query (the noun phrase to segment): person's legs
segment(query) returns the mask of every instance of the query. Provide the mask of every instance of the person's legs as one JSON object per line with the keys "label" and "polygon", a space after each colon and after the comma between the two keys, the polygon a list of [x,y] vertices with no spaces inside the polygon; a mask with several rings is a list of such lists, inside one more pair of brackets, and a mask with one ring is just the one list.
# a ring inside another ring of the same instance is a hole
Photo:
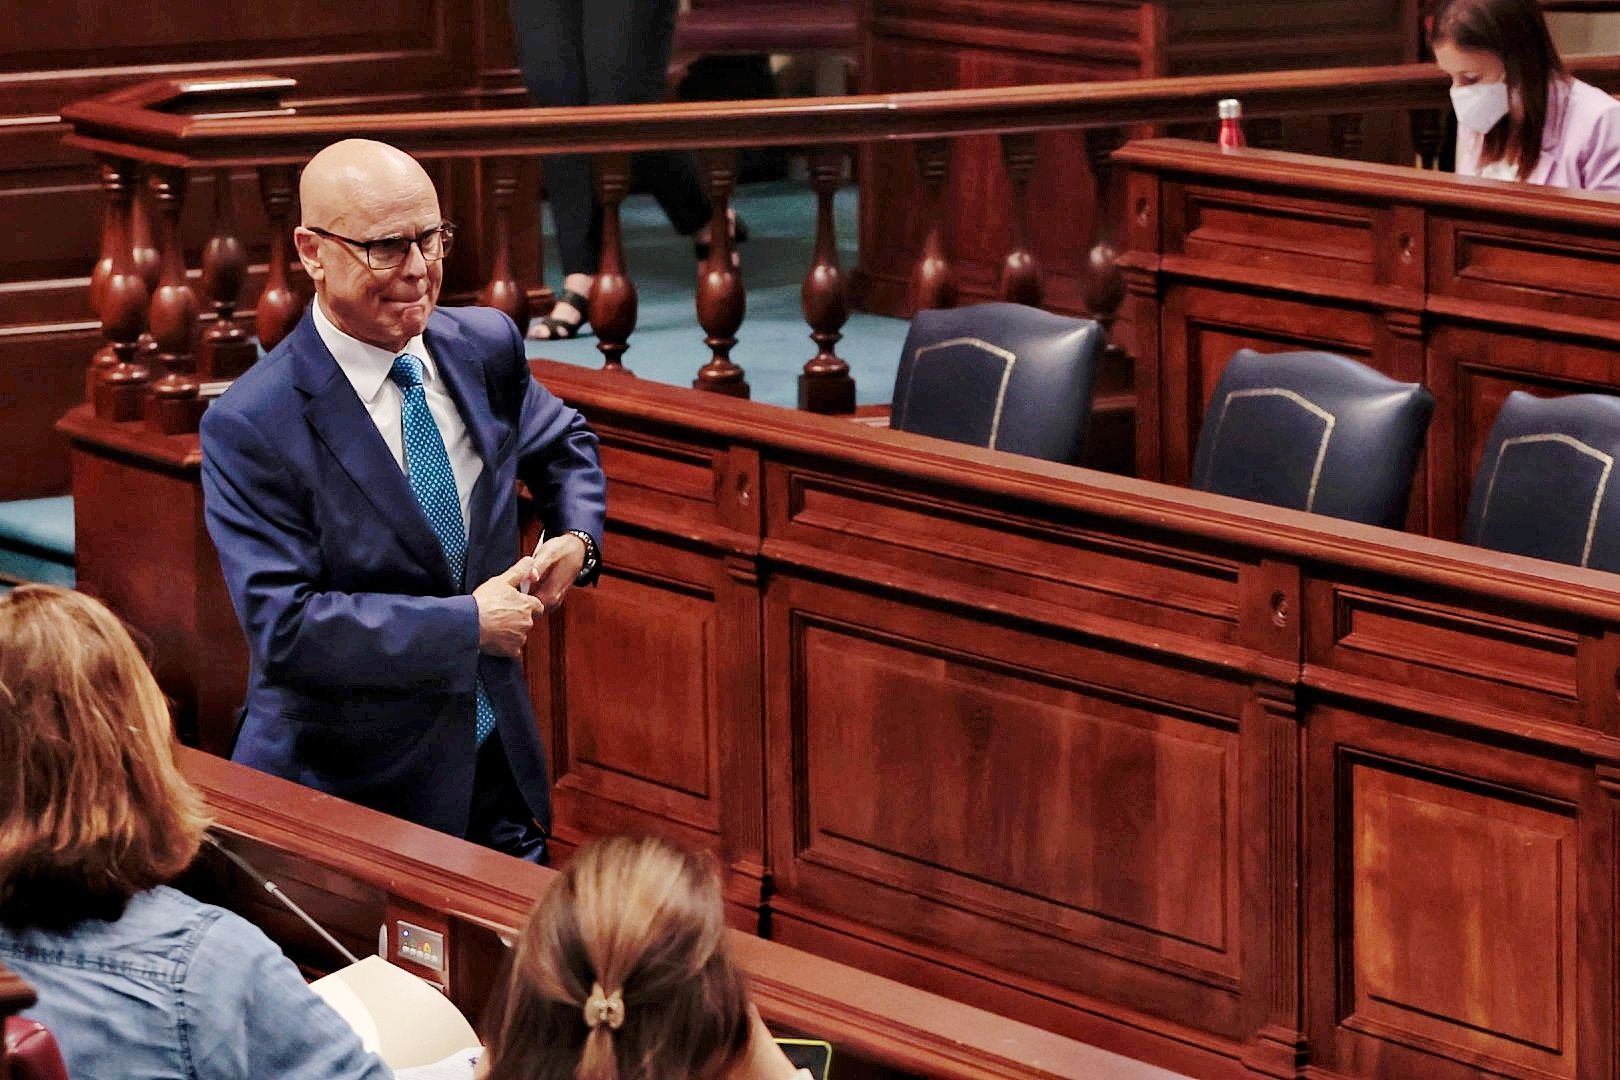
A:
{"label": "person's legs", "polygon": [[[520,65],[528,91],[535,104],[546,107],[580,106],[587,103],[586,61],[582,43],[583,0],[510,0],[510,10]],[[557,245],[565,277],[563,288],[587,296],[598,264],[599,228],[592,164],[587,155],[549,155],[542,159],[546,191],[555,224]],[[583,313],[568,303],[558,303],[541,331],[544,337],[570,336],[582,320]]]}
{"label": "person's legs", "polygon": [[541,831],[511,774],[498,731],[488,738],[478,752],[475,774],[472,805],[466,839],[501,852],[542,865],[549,861],[546,835]]}
{"label": "person's legs", "polygon": [[[592,104],[642,104],[663,101],[677,10],[677,0],[596,0],[582,30],[587,103]],[[636,155],[633,164],[638,179],[650,189],[677,231],[686,236],[696,232],[709,222],[712,208],[691,152],[652,151]]]}

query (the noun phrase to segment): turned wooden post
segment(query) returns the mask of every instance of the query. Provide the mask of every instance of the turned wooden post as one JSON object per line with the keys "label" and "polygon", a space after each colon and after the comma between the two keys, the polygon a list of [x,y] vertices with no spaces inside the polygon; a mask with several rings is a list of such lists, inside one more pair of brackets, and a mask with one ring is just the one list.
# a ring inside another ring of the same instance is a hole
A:
{"label": "turned wooden post", "polygon": [[621,205],[628,192],[631,159],[626,153],[596,155],[595,174],[602,221],[598,271],[594,279],[589,300],[589,317],[597,338],[597,347],[604,357],[604,370],[628,374],[622,360],[637,321],[638,295],[635,285],[626,273],[620,215]]}
{"label": "turned wooden post", "polygon": [[169,435],[196,431],[204,407],[195,373],[193,343],[200,307],[198,299],[188,279],[180,231],[180,221],[187,185],[187,176],[183,169],[159,166],[151,175],[150,191],[159,215],[160,265],[159,285],[151,294],[149,322],[163,373],[151,386],[144,409],[148,426]]}
{"label": "turned wooden post", "polygon": [[529,305],[527,293],[512,271],[511,246],[511,208],[518,185],[519,162],[510,156],[485,159],[484,166],[489,172],[490,199],[493,210],[493,249],[489,279],[477,295],[480,304],[498,309],[509,316],[522,332],[526,332],[529,320]]}
{"label": "turned wooden post", "polygon": [[267,353],[294,328],[302,314],[303,302],[290,286],[288,277],[289,259],[291,255],[291,211],[294,193],[292,167],[273,165],[259,167],[259,179],[269,232],[269,241],[266,279],[256,308],[256,329],[260,344]]}
{"label": "turned wooden post", "polygon": [[1439,110],[1423,108],[1411,110],[1410,119],[1413,146],[1423,169],[1432,171],[1438,167],[1444,133],[1443,114]]}
{"label": "turned wooden post", "polygon": [[1356,160],[1361,157],[1364,141],[1363,115],[1359,113],[1334,114],[1330,119],[1330,141],[1334,154],[1341,158]]}
{"label": "turned wooden post", "polygon": [[1094,181],[1093,243],[1088,252],[1083,297],[1090,315],[1099,322],[1110,339],[1104,362],[1124,360],[1123,350],[1111,340],[1113,327],[1125,295],[1125,282],[1119,266],[1118,239],[1123,222],[1122,192],[1111,156],[1125,141],[1125,131],[1115,127],[1087,128],[1084,133],[1086,150]]}
{"label": "turned wooden post", "polygon": [[926,192],[925,234],[911,280],[910,299],[913,311],[929,308],[948,308],[956,305],[957,285],[946,251],[944,236],[944,188],[948,175],[951,146],[945,139],[929,139],[917,142],[914,153],[918,172]]}
{"label": "turned wooden post", "polygon": [[818,353],[806,363],[798,381],[798,404],[800,409],[825,414],[851,414],[855,407],[855,385],[845,361],[834,350],[848,317],[843,276],[839,265],[833,201],[843,178],[844,153],[843,149],[819,149],[812,152],[809,164],[810,181],[817,198],[817,220],[813,258],[801,290],[802,309]]}
{"label": "turned wooden post", "polygon": [[245,247],[238,236],[231,176],[226,168],[214,172],[214,201],[212,231],[202,256],[201,283],[214,314],[214,320],[203,333],[198,353],[197,371],[202,378],[214,380],[235,378],[249,368],[257,358],[257,349],[234,315],[246,276],[247,256]]}
{"label": "turned wooden post", "polygon": [[138,174],[134,179],[135,185],[131,211],[130,244],[136,270],[141,276],[150,294],[156,288],[161,271],[161,253],[155,243],[149,204],[143,196]]}
{"label": "turned wooden post", "polygon": [[1039,263],[1029,247],[1028,185],[1037,163],[1036,138],[1034,134],[1003,134],[1000,139],[1004,164],[1012,187],[1013,203],[1011,222],[1013,244],[1003,261],[999,292],[1002,300],[1038,307],[1042,303],[1043,293]]}
{"label": "turned wooden post", "polygon": [[705,342],[712,351],[711,359],[702,367],[693,383],[694,388],[748,399],[751,392],[742,368],[730,359],[746,310],[746,299],[739,266],[735,265],[730,206],[735,180],[735,152],[730,150],[705,152],[702,158],[712,205],[711,235],[708,259],[700,268],[696,292],[696,305],[700,324],[706,332]]}
{"label": "turned wooden post", "polygon": [[89,399],[97,418],[120,422],[140,419],[149,372],[137,355],[146,312],[147,286],[135,262],[132,246],[132,208],[135,195],[134,163],[125,159],[103,158],[102,183],[110,200],[108,220],[112,234],[111,241],[112,261],[101,285],[99,310],[103,333],[112,347],[112,363],[99,366],[93,363],[89,373]]}

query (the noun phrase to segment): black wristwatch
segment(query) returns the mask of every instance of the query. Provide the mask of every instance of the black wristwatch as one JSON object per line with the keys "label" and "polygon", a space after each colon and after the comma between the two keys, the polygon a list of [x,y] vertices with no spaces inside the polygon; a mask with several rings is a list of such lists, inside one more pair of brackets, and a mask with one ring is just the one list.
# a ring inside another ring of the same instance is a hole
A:
{"label": "black wristwatch", "polygon": [[600,562],[597,544],[590,534],[583,530],[577,529],[571,529],[566,532],[579,538],[585,546],[585,558],[575,583],[577,585],[584,585],[593,580],[599,569]]}

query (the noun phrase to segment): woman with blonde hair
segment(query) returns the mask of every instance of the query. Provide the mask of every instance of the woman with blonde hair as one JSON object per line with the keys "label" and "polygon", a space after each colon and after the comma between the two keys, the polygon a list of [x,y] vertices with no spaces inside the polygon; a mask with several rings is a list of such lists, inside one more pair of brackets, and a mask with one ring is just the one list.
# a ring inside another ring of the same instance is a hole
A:
{"label": "woman with blonde hair", "polygon": [[729,956],[718,877],[709,861],[654,838],[614,837],[588,844],[576,854],[532,914],[522,934],[482,1070],[492,1080],[808,1080],[808,1073],[795,1070],[749,1004],[744,980]]}
{"label": "woman with blonde hair", "polygon": [[0,959],[35,988],[39,1003],[25,1013],[53,1031],[71,1076],[250,1080],[385,1079],[393,1075],[379,1059],[365,1052],[353,1030],[306,987],[295,966],[255,927],[227,911],[195,900],[164,885],[191,864],[208,824],[201,799],[176,767],[168,705],[126,629],[102,604],[82,594],[48,586],[23,586],[0,598]]}

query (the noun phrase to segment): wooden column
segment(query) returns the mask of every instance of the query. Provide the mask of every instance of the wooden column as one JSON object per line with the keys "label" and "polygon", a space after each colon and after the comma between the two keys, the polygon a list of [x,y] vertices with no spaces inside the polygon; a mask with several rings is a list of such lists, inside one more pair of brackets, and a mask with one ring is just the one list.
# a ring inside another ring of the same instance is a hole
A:
{"label": "wooden column", "polygon": [[594,279],[589,300],[589,317],[597,337],[597,346],[604,359],[604,370],[628,373],[621,360],[637,321],[638,295],[635,285],[626,273],[620,215],[621,205],[628,191],[630,168],[629,154],[599,154],[594,161],[599,205],[602,216],[601,245],[598,271]]}
{"label": "wooden column", "polygon": [[270,235],[266,279],[256,309],[256,329],[261,346],[268,352],[295,327],[302,314],[303,301],[289,284],[288,275],[291,242],[294,169],[288,166],[272,165],[259,168],[261,191]]}
{"label": "wooden column", "polygon": [[146,315],[147,288],[134,259],[131,237],[132,210],[135,194],[133,161],[116,158],[103,158],[102,182],[110,201],[108,219],[112,234],[110,242],[112,261],[100,288],[100,314],[103,332],[112,349],[111,364],[93,363],[89,373],[89,398],[97,418],[119,422],[139,420],[149,372],[136,355]]}
{"label": "wooden column", "polygon": [[214,321],[203,333],[198,355],[197,373],[204,379],[231,379],[244,372],[257,358],[257,348],[236,320],[235,313],[246,275],[247,253],[238,235],[231,176],[228,169],[218,169],[214,175],[214,204],[212,233],[202,255],[202,287],[213,309]]}
{"label": "wooden column", "polygon": [[751,396],[743,369],[731,360],[730,354],[737,341],[736,334],[745,316],[746,300],[740,269],[735,263],[730,204],[735,182],[735,152],[730,150],[705,152],[702,159],[713,209],[709,257],[699,271],[696,302],[699,321],[706,332],[705,342],[713,352],[710,361],[702,367],[692,385],[698,389],[744,398]]}
{"label": "wooden column", "polygon": [[1032,133],[1004,134],[1000,138],[1004,164],[1012,187],[1013,208],[1010,216],[1013,243],[1003,262],[1000,279],[999,296],[1005,301],[1039,307],[1043,294],[1040,266],[1029,245],[1028,186],[1037,163],[1036,138]]}
{"label": "wooden column", "polygon": [[530,316],[527,292],[513,273],[511,255],[511,210],[518,183],[519,161],[510,157],[497,157],[484,160],[483,165],[488,171],[492,212],[493,248],[489,278],[478,294],[479,303],[502,311],[510,317],[522,332],[526,332]]}
{"label": "wooden column", "polygon": [[951,145],[946,139],[928,139],[917,143],[914,151],[917,169],[926,193],[925,234],[911,278],[910,298],[912,311],[930,308],[949,308],[956,304],[957,286],[947,253],[944,237],[945,217],[944,190],[949,168]]}
{"label": "wooden column", "polygon": [[1118,240],[1125,213],[1121,190],[1111,156],[1125,141],[1125,132],[1118,127],[1088,128],[1084,134],[1087,155],[1094,181],[1093,243],[1088,252],[1087,271],[1083,293],[1088,312],[1104,327],[1110,338],[1108,349],[1118,360],[1124,361],[1123,350],[1111,340],[1113,324],[1118,317],[1125,294],[1125,283],[1118,264],[1119,255]]}
{"label": "wooden column", "polygon": [[179,225],[188,180],[183,168],[159,167],[151,175],[150,191],[159,214],[159,231],[161,259],[159,282],[151,297],[149,320],[163,374],[152,384],[144,413],[149,426],[166,434],[196,432],[203,408],[196,377],[193,344],[199,311],[198,299],[188,280]]}
{"label": "wooden column", "polygon": [[835,347],[848,316],[843,275],[839,264],[834,214],[834,198],[843,178],[844,149],[819,149],[812,152],[809,166],[811,183],[817,197],[817,218],[814,254],[801,291],[802,308],[818,353],[805,364],[798,383],[798,404],[801,409],[824,414],[848,414],[855,410],[855,385],[845,361],[836,355]]}

